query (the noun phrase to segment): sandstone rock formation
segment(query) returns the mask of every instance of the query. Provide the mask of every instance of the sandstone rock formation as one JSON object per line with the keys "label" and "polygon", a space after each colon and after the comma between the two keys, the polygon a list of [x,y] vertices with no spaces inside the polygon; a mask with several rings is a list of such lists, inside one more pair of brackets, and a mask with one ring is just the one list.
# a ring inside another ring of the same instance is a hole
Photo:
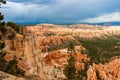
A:
{"label": "sandstone rock formation", "polygon": [[[81,61],[88,62],[91,60],[84,54],[82,54],[83,52],[86,53],[86,49],[80,45],[80,44],[76,39],[75,41],[74,36],[78,36],[87,38],[100,37],[106,35],[120,35],[120,28],[112,28],[114,27],[109,28],[105,27],[106,28],[100,28],[88,25],[85,27],[83,27],[87,25],[74,25],[67,27],[55,25],[50,25],[47,27],[46,28],[47,25],[39,25],[35,26],[29,26],[24,28],[24,35],[16,34],[11,40],[11,36],[13,35],[12,32],[10,32],[8,33],[12,33],[6,36],[7,37],[9,36],[10,38],[5,39],[6,46],[4,50],[8,53],[6,57],[5,55],[5,59],[9,61],[10,60],[15,56],[17,57],[19,67],[26,71],[26,75],[30,76],[31,75],[36,75],[44,78],[51,79],[55,79],[57,80],[65,77],[63,74],[63,69],[65,64],[67,64],[67,60],[68,56],[67,51],[67,46],[64,45],[66,45],[71,41],[80,46],[76,46],[76,54],[75,52],[76,58],[76,69],[81,71],[85,69],[84,68],[85,64]],[[99,73],[102,78],[108,80],[101,74],[101,70],[104,75],[109,75],[108,77],[112,76],[110,75],[115,75],[111,77],[113,77],[113,80],[119,78],[119,61],[118,59],[118,63],[115,59],[115,61],[109,63],[105,65],[99,64],[99,65],[94,64],[93,66],[90,66],[87,75],[88,73],[88,80],[97,80],[97,76],[96,71]],[[117,66],[111,71],[110,70],[112,65],[113,65]],[[109,73],[105,72],[106,68],[110,71]],[[52,47],[55,49],[50,50],[48,50],[52,48]],[[115,70],[118,68],[117,73]]]}
{"label": "sandstone rock formation", "polygon": [[18,77],[5,73],[0,71],[0,80],[26,80],[23,78]]}
{"label": "sandstone rock formation", "polygon": [[93,64],[93,66],[90,66],[88,71],[87,72],[87,76],[88,76],[87,80],[100,80],[98,79],[103,80],[119,80],[120,78],[120,59],[116,59],[112,61],[109,61],[111,62],[104,64],[106,65],[100,64],[96,65],[98,64]]}

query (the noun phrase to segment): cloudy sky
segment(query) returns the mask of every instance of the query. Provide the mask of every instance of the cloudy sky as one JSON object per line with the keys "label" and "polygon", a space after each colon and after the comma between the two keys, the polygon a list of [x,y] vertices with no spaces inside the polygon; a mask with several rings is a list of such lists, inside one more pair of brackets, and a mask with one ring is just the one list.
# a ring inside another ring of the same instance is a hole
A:
{"label": "cloudy sky", "polygon": [[110,22],[120,22],[120,0],[7,0],[7,4],[6,5],[2,5],[2,9],[1,10],[2,12],[5,16],[5,21],[13,21],[17,23],[93,23]]}

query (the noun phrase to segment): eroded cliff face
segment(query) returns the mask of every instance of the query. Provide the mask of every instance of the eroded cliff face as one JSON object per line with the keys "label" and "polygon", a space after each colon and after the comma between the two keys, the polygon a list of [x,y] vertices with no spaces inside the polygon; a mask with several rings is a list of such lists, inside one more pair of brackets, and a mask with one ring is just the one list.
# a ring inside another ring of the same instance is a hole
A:
{"label": "eroded cliff face", "polygon": [[[44,78],[51,79],[58,79],[65,78],[65,76],[63,74],[63,69],[61,67],[57,66],[55,66],[55,62],[53,65],[48,65],[52,63],[47,64],[47,62],[45,60],[46,56],[50,54],[49,52],[42,52],[42,50],[40,46],[41,45],[41,41],[42,41],[46,42],[42,39],[44,38],[41,39],[41,36],[35,35],[36,34],[27,33],[27,34],[23,36],[19,34],[15,34],[17,35],[13,38],[11,39],[6,38],[5,40],[6,46],[4,49],[7,53],[7,55],[5,57],[6,60],[8,61],[14,58],[15,57],[17,58],[18,62],[18,66],[26,72],[24,73],[28,76],[32,75],[36,75]],[[68,37],[64,37],[62,38],[61,38],[63,42],[68,38],[69,39],[73,39]],[[66,52],[64,56],[63,54],[63,56],[66,62],[66,56],[65,58]],[[60,55],[53,55],[55,56],[59,56],[57,57],[61,59]],[[61,50],[61,53],[64,53],[64,50]],[[49,46],[50,43],[45,43]],[[53,39],[55,38],[53,37],[52,37]],[[53,41],[55,42],[54,39]],[[6,37],[8,37],[7,35]],[[55,53],[54,51],[53,53]],[[53,58],[54,60],[54,57]]]}
{"label": "eroded cliff face", "polygon": [[18,62],[18,66],[23,69],[26,73],[27,76],[34,75],[38,75],[44,77],[45,77],[45,76],[42,70],[43,70],[44,66],[44,65],[41,64],[43,63],[42,60],[43,54],[39,48],[39,43],[36,36],[33,35],[25,36],[24,37],[20,35],[21,36],[16,35],[16,37],[14,39],[10,40],[9,39],[5,40],[6,45],[7,44],[4,50],[7,52],[7,56],[6,54],[5,59],[9,61],[10,60],[14,58],[12,57],[17,57]]}

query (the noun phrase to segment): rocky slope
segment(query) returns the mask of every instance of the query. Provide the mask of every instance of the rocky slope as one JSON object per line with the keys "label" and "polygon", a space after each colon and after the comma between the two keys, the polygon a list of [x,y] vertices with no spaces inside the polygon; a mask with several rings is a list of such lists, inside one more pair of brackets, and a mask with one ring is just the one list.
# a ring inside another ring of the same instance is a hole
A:
{"label": "rocky slope", "polygon": [[17,77],[3,72],[1,70],[0,73],[0,80],[26,80],[23,78]]}

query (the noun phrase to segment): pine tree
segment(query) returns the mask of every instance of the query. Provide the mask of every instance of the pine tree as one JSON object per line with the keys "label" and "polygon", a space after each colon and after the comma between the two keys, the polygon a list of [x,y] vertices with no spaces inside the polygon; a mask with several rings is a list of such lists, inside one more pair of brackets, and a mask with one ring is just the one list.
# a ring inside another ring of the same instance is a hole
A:
{"label": "pine tree", "polygon": [[18,66],[18,62],[16,57],[14,55],[14,59],[9,61],[5,69],[5,72],[18,76],[24,76],[25,71],[19,68]]}
{"label": "pine tree", "polygon": [[77,75],[76,77],[77,72],[76,74],[77,71],[75,67],[75,57],[74,53],[75,53],[74,43],[70,43],[69,47],[68,48],[68,52],[69,58],[68,59],[68,63],[65,67],[64,71],[63,71],[65,75],[67,80],[77,80]]}
{"label": "pine tree", "polygon": [[20,32],[20,28],[19,25],[15,24],[17,23],[11,22],[9,20],[9,23],[8,21],[6,25],[10,27],[16,31],[18,34]]}
{"label": "pine tree", "polygon": [[[5,32],[4,29],[5,31],[4,26],[4,22],[2,21],[4,18],[4,17],[1,13],[0,11],[0,32],[1,30],[0,39],[0,70],[4,70],[6,65],[6,61],[4,59],[5,54],[6,56],[6,52],[2,51],[5,46],[5,43],[4,43],[2,34]],[[7,3],[6,2],[5,0],[0,0],[0,5],[3,4]],[[0,7],[1,9],[1,5]]]}
{"label": "pine tree", "polygon": [[[0,71],[2,71],[18,76],[23,76],[24,75],[24,71],[23,70],[19,68],[17,64],[18,64],[17,59],[15,56],[14,59],[9,61],[8,63],[4,58],[6,56],[6,52],[3,51],[4,46],[5,48],[5,43],[3,39],[5,33],[7,29],[5,27],[5,22],[3,21],[4,17],[0,12],[0,32],[1,30],[0,34],[1,32],[0,37]],[[6,4],[6,1],[4,0],[0,0],[0,5],[2,4]],[[2,7],[0,7],[0,8],[1,8]]]}
{"label": "pine tree", "polygon": [[[0,29],[2,34],[4,34],[6,31],[5,26],[4,28],[5,22],[2,20],[4,19],[4,15],[2,15],[1,11],[0,14]],[[0,9],[2,4],[6,4],[6,1],[4,0],[0,0]],[[0,36],[1,36],[1,35],[0,34]]]}
{"label": "pine tree", "polygon": [[75,77],[76,72],[75,65],[75,57],[71,56],[70,56],[68,60],[68,63],[64,70],[64,73],[67,79],[68,80],[75,80],[76,76]]}

